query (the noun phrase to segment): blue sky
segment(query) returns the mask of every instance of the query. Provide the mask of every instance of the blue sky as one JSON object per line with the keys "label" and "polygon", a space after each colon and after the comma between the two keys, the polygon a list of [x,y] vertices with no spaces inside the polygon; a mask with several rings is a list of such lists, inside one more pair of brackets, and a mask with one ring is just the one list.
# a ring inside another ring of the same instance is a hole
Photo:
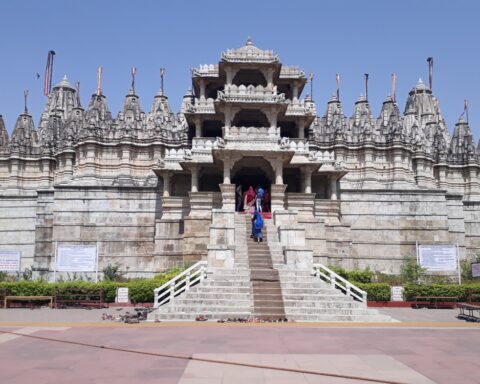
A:
{"label": "blue sky", "polygon": [[[45,0],[39,1],[3,0],[0,9],[0,110],[11,133],[17,116],[23,109],[23,89],[30,89],[29,108],[37,125],[45,102],[42,80],[48,50],[55,49],[54,84],[66,73],[72,83],[81,82],[82,105],[86,106],[95,88],[97,65],[104,66],[104,93],[112,113],[116,116],[130,85],[130,67],[137,67],[137,92],[140,96],[143,110],[148,111],[159,86],[159,67],[166,67],[165,88],[173,109],[177,111],[183,95],[190,85],[190,68],[202,64],[218,62],[222,50],[242,46],[249,34],[257,47],[275,50],[284,64],[301,66],[307,73],[314,72],[314,96],[320,116],[324,113],[327,101],[335,89],[335,73],[341,73],[341,97],[346,114],[351,115],[354,103],[363,90],[363,73],[370,73],[369,98],[375,117],[379,112],[383,101],[390,91],[392,71],[398,75],[397,99],[402,112],[408,91],[415,85],[419,77],[428,81],[426,57],[434,56],[434,90],[451,133],[463,109],[464,99],[469,99],[469,116],[476,143],[480,137],[480,78],[479,74],[480,2],[463,0],[337,1],[224,1],[149,1],[97,0],[67,1]],[[42,79],[36,80],[37,72],[42,75]]]}

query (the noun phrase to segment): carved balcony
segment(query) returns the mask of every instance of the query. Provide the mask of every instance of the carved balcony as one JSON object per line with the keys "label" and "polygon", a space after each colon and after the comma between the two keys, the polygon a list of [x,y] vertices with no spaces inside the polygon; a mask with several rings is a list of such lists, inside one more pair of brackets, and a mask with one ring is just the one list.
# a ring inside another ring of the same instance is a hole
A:
{"label": "carved balcony", "polygon": [[280,78],[283,78],[290,79],[294,78],[298,79],[305,78],[305,72],[298,67],[296,66],[282,66],[280,73]]}
{"label": "carved balcony", "polygon": [[289,104],[286,111],[286,116],[316,116],[317,111],[316,110],[315,104],[313,102],[309,102],[301,101],[301,102]]}
{"label": "carved balcony", "polygon": [[214,100],[210,98],[208,99],[203,99],[195,98],[194,103],[188,104],[186,106],[185,113],[194,114],[215,114],[215,111]]}
{"label": "carved balcony", "polygon": [[267,88],[260,85],[256,87],[252,85],[247,86],[243,85],[238,86],[234,85],[226,87],[224,91],[218,91],[217,100],[228,102],[251,103],[285,103],[285,95],[277,93],[276,86],[271,89]]}
{"label": "carved balcony", "polygon": [[215,64],[209,64],[211,65],[205,64],[193,69],[192,73],[193,77],[218,77],[219,75],[219,66]]}

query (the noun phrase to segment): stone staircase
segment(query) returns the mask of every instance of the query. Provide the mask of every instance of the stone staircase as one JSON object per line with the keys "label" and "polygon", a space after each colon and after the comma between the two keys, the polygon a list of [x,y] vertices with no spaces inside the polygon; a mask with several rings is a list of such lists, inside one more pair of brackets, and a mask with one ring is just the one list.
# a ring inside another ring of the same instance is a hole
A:
{"label": "stone staircase", "polygon": [[251,237],[251,224],[249,215],[245,215],[244,227],[247,239],[248,255],[248,263],[250,271],[250,277],[252,285],[254,305],[254,317],[264,319],[274,319],[285,318],[285,312],[283,306],[282,292],[278,270],[274,268],[268,243],[268,234],[264,230],[263,242],[255,242]]}
{"label": "stone staircase", "polygon": [[149,314],[149,320],[194,320],[198,315],[213,320],[231,318],[251,318],[274,319],[285,318],[297,321],[368,321],[383,322],[392,321],[391,317],[380,315],[377,310],[367,308],[365,303],[358,302],[311,274],[311,271],[287,269],[284,264],[282,247],[279,242],[277,232],[272,220],[265,220],[264,239],[262,243],[256,243],[250,238],[251,226],[249,215],[235,214],[235,266],[231,269],[213,268],[208,269],[208,278],[166,304]]}

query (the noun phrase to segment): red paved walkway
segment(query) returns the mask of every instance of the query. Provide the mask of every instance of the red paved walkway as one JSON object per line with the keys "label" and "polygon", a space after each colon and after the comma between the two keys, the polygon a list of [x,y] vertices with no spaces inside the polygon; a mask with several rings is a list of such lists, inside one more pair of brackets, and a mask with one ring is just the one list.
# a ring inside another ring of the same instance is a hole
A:
{"label": "red paved walkway", "polygon": [[[237,326],[222,325],[198,326],[194,325],[178,326],[161,324],[157,327],[76,327],[65,330],[39,330],[31,335],[42,336],[142,351],[185,355],[200,354],[300,354],[323,355],[342,355],[346,357],[371,355],[388,357],[402,363],[435,382],[442,383],[478,383],[480,368],[480,329],[414,329],[392,328],[365,329],[359,328],[336,328],[285,326]],[[19,337],[2,343],[0,337],[0,382],[12,384],[27,383],[116,383],[178,383],[189,361],[164,358]],[[182,380],[182,384],[202,381]],[[1,330],[16,330],[4,326]]]}

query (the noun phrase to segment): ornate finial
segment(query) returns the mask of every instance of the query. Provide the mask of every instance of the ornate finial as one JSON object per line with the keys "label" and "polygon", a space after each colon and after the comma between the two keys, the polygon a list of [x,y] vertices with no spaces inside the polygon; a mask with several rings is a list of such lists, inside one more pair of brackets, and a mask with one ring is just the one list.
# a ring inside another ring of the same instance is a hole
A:
{"label": "ornate finial", "polygon": [[364,74],[365,80],[365,98],[368,102],[368,84],[369,74],[367,73]]}
{"label": "ornate finial", "polygon": [[464,117],[465,115],[467,125],[468,123],[468,101],[466,98],[464,101],[464,109],[462,113],[459,118],[459,122],[464,122],[463,116]]}
{"label": "ornate finial", "polygon": [[29,92],[28,90],[24,90],[24,113],[27,114],[28,114],[28,112],[27,101]]}
{"label": "ornate finial", "polygon": [[132,67],[131,70],[132,81],[131,82],[131,91],[134,95],[135,93],[135,81],[136,71],[136,67]]}
{"label": "ornate finial", "polygon": [[79,108],[81,108],[80,93],[80,82],[78,81],[76,82],[77,98],[77,104]]}
{"label": "ornate finial", "polygon": [[340,100],[340,75],[338,72],[336,75],[336,92],[337,100]]}
{"label": "ornate finial", "polygon": [[249,36],[247,37],[246,46],[252,46],[253,44],[253,42],[251,36]]}
{"label": "ornate finial", "polygon": [[392,73],[391,78],[392,76],[392,89],[391,93],[392,95],[392,99],[393,103],[396,103],[396,87],[397,77],[396,73]]}
{"label": "ornate finial", "polygon": [[165,68],[161,67],[163,68],[160,68],[161,85],[161,90],[160,88],[161,94],[162,95],[164,95],[164,80]]}
{"label": "ornate finial", "polygon": [[429,86],[430,90],[432,90],[433,82],[433,57],[428,57],[427,60],[429,71]]}
{"label": "ornate finial", "polygon": [[103,71],[102,66],[98,66],[97,73],[97,88],[96,92],[97,96],[101,96],[102,94],[102,73]]}

